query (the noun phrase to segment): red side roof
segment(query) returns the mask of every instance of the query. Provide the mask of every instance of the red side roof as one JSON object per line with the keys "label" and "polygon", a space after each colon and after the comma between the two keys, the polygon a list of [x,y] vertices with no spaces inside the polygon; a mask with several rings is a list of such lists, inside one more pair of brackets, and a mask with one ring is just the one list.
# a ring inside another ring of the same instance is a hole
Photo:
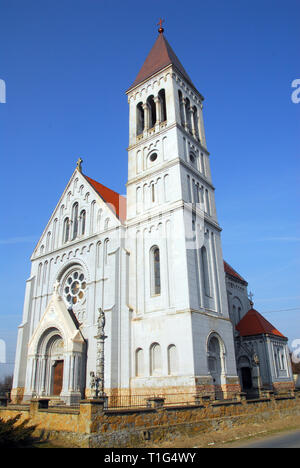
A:
{"label": "red side roof", "polygon": [[92,186],[105,202],[110,205],[112,209],[120,220],[123,222],[126,220],[126,198],[122,196],[118,193],[110,189],[85,175],[84,176],[85,178]]}
{"label": "red side roof", "polygon": [[236,326],[236,330],[239,332],[242,337],[249,336],[267,334],[275,335],[280,337],[285,338],[279,331],[258,312],[252,308],[247,313]]}
{"label": "red side roof", "polygon": [[163,34],[159,34],[155,43],[147,57],[135,80],[130,89],[136,86],[167,66],[173,64],[176,68],[186,80],[188,82],[194,87],[193,83],[173,50]]}
{"label": "red side roof", "polygon": [[246,285],[248,284],[245,279],[234,270],[228,263],[224,261],[224,267],[225,273],[237,279],[242,282],[242,283]]}

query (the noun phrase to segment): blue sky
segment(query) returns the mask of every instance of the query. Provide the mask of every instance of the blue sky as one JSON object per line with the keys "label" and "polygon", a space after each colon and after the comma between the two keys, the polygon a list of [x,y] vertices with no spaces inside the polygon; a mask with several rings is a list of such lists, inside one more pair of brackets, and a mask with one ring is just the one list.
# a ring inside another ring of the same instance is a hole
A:
{"label": "blue sky", "polygon": [[[299,25],[300,5],[298,0],[218,0],[206,2],[191,0],[187,3],[171,1],[153,1],[149,4],[136,1],[68,0],[1,0],[0,35],[2,47],[0,53],[0,79],[5,80],[7,93],[6,104],[0,104],[0,143],[2,175],[2,217],[0,241],[2,300],[0,311],[0,338],[7,342],[8,362],[13,362],[17,328],[21,321],[25,284],[30,272],[30,256],[80,156],[84,159],[83,169],[86,174],[124,195],[127,176],[128,106],[125,92],[134,80],[157,36],[156,24],[160,16],[165,18],[165,35],[198,89],[205,96],[204,109],[205,127],[214,183],[219,221],[223,229],[222,237],[224,257],[249,283],[249,287],[254,293],[255,307],[292,340],[300,337],[299,244],[299,119],[300,105],[291,102],[292,81],[300,78],[299,63]],[[12,366],[0,364],[0,375],[9,371]]]}

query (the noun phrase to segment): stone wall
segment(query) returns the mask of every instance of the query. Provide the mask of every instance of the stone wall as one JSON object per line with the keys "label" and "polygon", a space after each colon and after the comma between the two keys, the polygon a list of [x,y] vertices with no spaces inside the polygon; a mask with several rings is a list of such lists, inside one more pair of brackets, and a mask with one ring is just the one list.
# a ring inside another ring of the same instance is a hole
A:
{"label": "stone wall", "polygon": [[169,407],[161,406],[163,402],[153,401],[153,407],[137,409],[109,410],[104,409],[103,401],[86,400],[81,402],[79,409],[63,408],[40,408],[40,402],[34,400],[28,405],[10,405],[6,407],[0,407],[0,418],[7,419],[21,413],[20,421],[29,418],[31,424],[37,424],[37,432],[41,432],[47,437],[71,441],[75,446],[86,447],[137,447],[142,446],[145,440],[151,441],[168,440],[183,433],[187,435],[231,427],[249,422],[250,423],[281,418],[293,414],[300,414],[300,394],[295,397],[287,396],[271,396],[257,400],[249,400],[214,402],[203,402],[199,404]]}

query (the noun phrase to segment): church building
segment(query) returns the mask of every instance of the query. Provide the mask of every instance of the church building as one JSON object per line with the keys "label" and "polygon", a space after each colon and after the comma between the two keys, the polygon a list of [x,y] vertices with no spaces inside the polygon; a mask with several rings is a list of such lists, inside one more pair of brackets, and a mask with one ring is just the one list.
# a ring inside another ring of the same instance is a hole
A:
{"label": "church building", "polygon": [[248,298],[247,283],[223,258],[219,223],[217,217],[209,154],[206,143],[203,119],[203,98],[172,49],[161,26],[157,39],[132,85],[127,90],[129,113],[128,177],[126,198],[97,181],[97,174],[85,175],[80,159],[44,230],[31,257],[31,273],[27,281],[22,322],[19,327],[12,398],[16,402],[26,402],[34,397],[48,397],[72,405],[93,394],[92,374],[96,372],[99,349],[97,339],[99,312],[105,316],[104,389],[107,396],[153,395],[191,400],[197,395],[211,395],[215,398],[229,398],[241,392],[266,388],[292,387],[292,377],[286,338],[254,310]]}

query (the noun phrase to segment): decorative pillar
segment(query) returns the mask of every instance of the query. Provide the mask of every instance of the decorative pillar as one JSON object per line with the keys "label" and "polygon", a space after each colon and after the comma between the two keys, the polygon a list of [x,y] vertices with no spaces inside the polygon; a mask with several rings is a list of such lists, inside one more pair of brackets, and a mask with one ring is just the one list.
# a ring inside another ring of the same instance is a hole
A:
{"label": "decorative pillar", "polygon": [[149,109],[147,103],[143,103],[142,105],[144,112],[144,133],[147,133],[149,129]]}
{"label": "decorative pillar", "polygon": [[45,389],[46,371],[47,358],[44,355],[41,360],[41,395],[45,396],[44,395],[46,394]]}
{"label": "decorative pillar", "polygon": [[191,130],[194,138],[196,138],[196,132],[194,118],[194,109],[191,107],[190,106],[188,110],[190,114]]}
{"label": "decorative pillar", "polygon": [[156,125],[158,125],[159,126],[161,122],[161,102],[159,97],[157,95],[154,99],[155,104],[156,108]]}
{"label": "decorative pillar", "polygon": [[97,341],[96,369],[96,374],[93,372],[90,373],[90,385],[92,392],[92,398],[101,398],[106,397],[104,390],[104,370],[105,366],[104,353],[104,342],[107,337],[104,332],[105,322],[105,315],[102,309],[99,307],[98,328],[98,332],[95,338]]}
{"label": "decorative pillar", "polygon": [[186,131],[188,131],[187,115],[186,112],[186,99],[184,98],[182,98],[181,103],[183,114],[183,121],[184,119],[183,125]]}

